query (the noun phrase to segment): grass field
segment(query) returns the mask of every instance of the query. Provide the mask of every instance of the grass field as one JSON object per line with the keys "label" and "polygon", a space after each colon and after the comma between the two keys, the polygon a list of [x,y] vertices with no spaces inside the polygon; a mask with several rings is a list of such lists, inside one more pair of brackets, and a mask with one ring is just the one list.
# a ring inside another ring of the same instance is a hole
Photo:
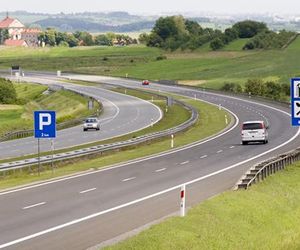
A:
{"label": "grass field", "polygon": [[155,250],[159,249],[163,250],[218,249],[250,249],[270,249],[274,250],[295,249],[299,249],[300,243],[300,169],[300,162],[281,172],[277,172],[276,175],[269,177],[262,183],[253,186],[247,191],[229,191],[219,195],[189,210],[187,216],[183,218],[179,217],[173,217],[160,224],[154,226],[138,235],[116,245],[105,249],[115,250],[120,249],[124,250],[128,249],[132,250],[139,249]]}
{"label": "grass field", "polygon": [[[244,84],[249,78],[276,79],[281,83],[288,82],[290,78],[299,75],[300,71],[298,67],[300,64],[300,59],[298,55],[300,51],[300,36],[287,49],[281,50],[266,50],[242,51],[241,48],[247,39],[240,39],[231,43],[221,51],[214,52],[210,50],[208,44],[193,52],[189,52],[177,51],[172,53],[155,48],[148,48],[141,45],[124,47],[100,47],[56,48],[33,49],[23,48],[2,48],[0,57],[1,61],[0,68],[6,68],[13,64],[19,64],[24,68],[26,74],[26,69],[45,70],[61,70],[82,73],[119,76],[123,77],[128,73],[129,77],[154,80],[163,79],[188,80],[200,80],[205,81],[204,87],[220,88],[224,82],[234,82]],[[168,58],[165,60],[155,60],[160,55],[164,55]]]}
{"label": "grass field", "polygon": [[33,111],[38,110],[55,110],[57,113],[57,122],[59,123],[68,120],[82,117],[91,113],[87,108],[87,99],[79,95],[66,91],[60,91],[52,93],[48,95],[41,95],[48,88],[45,86],[34,84],[22,83],[24,84],[14,84],[18,97],[25,105],[0,105],[0,136],[8,132],[22,130],[32,129],[33,123]]}

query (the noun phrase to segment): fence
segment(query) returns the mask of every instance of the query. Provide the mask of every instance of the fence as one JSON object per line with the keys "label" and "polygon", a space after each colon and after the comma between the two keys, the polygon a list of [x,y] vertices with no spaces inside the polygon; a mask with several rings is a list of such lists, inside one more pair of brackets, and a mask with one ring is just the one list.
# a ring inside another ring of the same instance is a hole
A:
{"label": "fence", "polygon": [[278,171],[285,169],[285,167],[294,163],[295,162],[300,160],[300,147],[295,150],[290,152],[271,159],[267,161],[258,164],[251,168],[250,169],[241,179],[236,185],[236,189],[248,189],[251,185],[264,180],[264,179]]}

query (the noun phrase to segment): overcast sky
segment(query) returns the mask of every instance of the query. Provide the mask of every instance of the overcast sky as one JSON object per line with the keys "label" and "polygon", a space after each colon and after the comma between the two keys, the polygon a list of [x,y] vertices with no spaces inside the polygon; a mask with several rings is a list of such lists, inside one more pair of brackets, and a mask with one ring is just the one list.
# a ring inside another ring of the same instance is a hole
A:
{"label": "overcast sky", "polygon": [[25,10],[31,12],[56,13],[63,12],[65,13],[91,11],[99,12],[106,11],[126,11],[132,13],[159,14],[169,12],[203,12],[210,11],[218,13],[271,13],[300,13],[300,0],[219,0],[148,0],[15,0],[11,1],[1,1],[1,10],[6,11]]}

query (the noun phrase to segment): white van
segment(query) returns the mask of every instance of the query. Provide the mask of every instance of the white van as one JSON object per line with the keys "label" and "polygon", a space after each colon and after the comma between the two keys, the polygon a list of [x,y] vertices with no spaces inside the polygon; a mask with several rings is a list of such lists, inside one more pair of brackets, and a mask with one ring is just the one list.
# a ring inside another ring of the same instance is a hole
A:
{"label": "white van", "polygon": [[264,121],[245,121],[247,122],[243,122],[242,127],[241,135],[242,139],[242,144],[245,145],[249,143],[247,142],[257,142],[268,143],[268,133],[267,128],[269,128],[265,125]]}

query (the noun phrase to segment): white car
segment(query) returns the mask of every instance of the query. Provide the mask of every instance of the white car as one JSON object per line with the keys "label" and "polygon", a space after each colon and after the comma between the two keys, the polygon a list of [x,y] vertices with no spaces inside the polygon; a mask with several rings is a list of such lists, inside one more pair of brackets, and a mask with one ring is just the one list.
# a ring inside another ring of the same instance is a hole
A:
{"label": "white car", "polygon": [[267,130],[268,126],[266,126],[264,121],[245,121],[247,122],[243,122],[241,134],[242,144],[245,145],[249,143],[250,142],[257,142],[268,143],[268,132]]}
{"label": "white car", "polygon": [[83,126],[83,131],[88,131],[86,130],[90,129],[100,130],[100,123],[98,119],[99,118],[93,117],[89,117],[91,118],[87,118],[84,123]]}

